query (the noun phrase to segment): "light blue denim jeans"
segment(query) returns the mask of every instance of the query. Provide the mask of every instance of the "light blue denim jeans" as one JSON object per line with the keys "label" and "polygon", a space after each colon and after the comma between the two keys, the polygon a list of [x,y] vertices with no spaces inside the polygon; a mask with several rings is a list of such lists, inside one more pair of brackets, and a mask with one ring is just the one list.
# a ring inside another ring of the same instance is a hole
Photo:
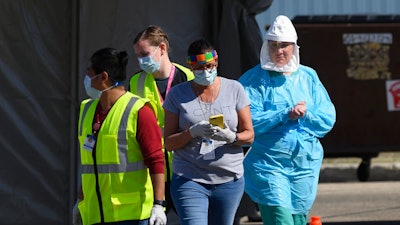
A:
{"label": "light blue denim jeans", "polygon": [[244,191],[244,179],[242,176],[240,179],[217,185],[199,183],[183,177],[173,174],[171,185],[171,195],[179,217],[180,225],[233,225],[234,217],[238,207]]}

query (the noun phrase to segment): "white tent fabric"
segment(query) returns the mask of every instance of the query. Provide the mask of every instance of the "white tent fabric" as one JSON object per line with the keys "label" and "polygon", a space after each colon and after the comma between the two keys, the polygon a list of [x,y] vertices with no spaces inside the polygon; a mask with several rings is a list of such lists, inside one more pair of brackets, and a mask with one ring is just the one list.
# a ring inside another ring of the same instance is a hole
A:
{"label": "white tent fabric", "polygon": [[[251,5],[253,12],[246,15],[248,5],[242,5],[239,0],[205,1],[170,0],[164,1],[149,0],[145,1],[119,0],[69,0],[47,1],[1,0],[0,6],[0,146],[2,155],[0,159],[0,223],[12,225],[23,224],[43,224],[50,225],[71,224],[71,210],[75,201],[77,181],[77,163],[78,159],[76,131],[79,102],[86,97],[83,86],[83,78],[85,74],[88,59],[93,52],[104,47],[112,47],[126,50],[131,58],[128,64],[128,75],[139,70],[132,46],[132,42],[137,32],[152,24],[160,25],[168,33],[171,43],[170,57],[174,61],[185,65],[186,50],[189,44],[197,38],[204,37],[210,40],[217,48],[221,57],[221,74],[227,74],[231,77],[238,77],[247,68],[258,63],[258,53],[261,46],[236,38],[234,42],[220,38],[220,31],[232,38],[244,31],[257,40],[260,31],[252,26],[247,26],[248,20],[254,22],[254,9],[259,12],[265,10],[271,1],[258,1],[258,5]],[[241,59],[229,60],[229,55],[236,56],[239,54],[247,59],[252,58],[252,62],[245,62],[246,66],[234,67],[230,65],[242,65]],[[226,56],[224,49],[239,49],[242,44],[247,46],[248,52],[227,51]],[[242,25],[239,29],[232,21],[228,27],[225,20],[240,20]],[[230,16],[240,13],[240,16],[225,18],[229,14],[231,5],[235,5],[232,9]]]}

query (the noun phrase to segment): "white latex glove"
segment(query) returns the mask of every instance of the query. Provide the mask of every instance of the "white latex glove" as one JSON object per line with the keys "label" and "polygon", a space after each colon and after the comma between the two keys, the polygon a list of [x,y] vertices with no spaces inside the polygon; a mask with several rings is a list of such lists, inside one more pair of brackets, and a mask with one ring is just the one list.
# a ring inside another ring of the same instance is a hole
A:
{"label": "white latex glove", "polygon": [[167,218],[163,208],[163,206],[159,205],[154,205],[152,209],[151,214],[149,221],[149,225],[166,225],[167,223]]}
{"label": "white latex glove", "polygon": [[80,213],[78,207],[78,205],[80,201],[78,198],[73,208],[72,217],[73,215],[73,221],[72,219],[73,225],[82,225],[82,221]]}
{"label": "white latex glove", "polygon": [[230,130],[226,122],[224,122],[225,128],[223,129],[218,126],[212,126],[213,131],[214,129],[214,133],[211,137],[212,139],[220,141],[225,141],[229,144],[234,142],[236,138],[236,133]]}
{"label": "white latex glove", "polygon": [[201,121],[192,125],[189,129],[190,134],[193,138],[198,137],[209,137],[213,134],[213,130],[211,129],[212,125],[207,121],[203,120],[204,121]]}

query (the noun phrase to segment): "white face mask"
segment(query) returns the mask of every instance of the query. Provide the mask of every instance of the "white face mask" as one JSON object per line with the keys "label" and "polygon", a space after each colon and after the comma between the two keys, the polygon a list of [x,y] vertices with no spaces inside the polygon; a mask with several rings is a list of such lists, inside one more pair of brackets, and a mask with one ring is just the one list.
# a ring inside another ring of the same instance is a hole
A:
{"label": "white face mask", "polygon": [[91,80],[96,78],[96,77],[100,75],[99,73],[98,75],[96,75],[91,78],[87,74],[84,79],[84,84],[86,92],[89,97],[93,99],[99,99],[102,93],[119,85],[119,82],[116,82],[114,85],[107,88],[101,91],[96,89],[91,86]]}
{"label": "white face mask", "polygon": [[195,70],[193,71],[195,76],[193,80],[196,83],[200,85],[205,86],[211,85],[214,81],[217,75],[217,68],[215,67],[210,70]]}

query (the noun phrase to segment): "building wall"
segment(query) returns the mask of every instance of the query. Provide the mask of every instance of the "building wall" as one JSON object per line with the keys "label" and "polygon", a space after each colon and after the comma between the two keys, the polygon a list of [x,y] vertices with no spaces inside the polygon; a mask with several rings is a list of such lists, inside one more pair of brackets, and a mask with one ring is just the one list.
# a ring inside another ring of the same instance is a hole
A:
{"label": "building wall", "polygon": [[287,16],[292,19],[297,15],[349,15],[360,14],[367,15],[377,14],[382,15],[399,14],[400,10],[400,0],[275,0],[270,7],[265,12],[258,14],[256,18],[263,36],[265,33],[264,25],[270,24],[274,21],[275,17],[282,14]]}

